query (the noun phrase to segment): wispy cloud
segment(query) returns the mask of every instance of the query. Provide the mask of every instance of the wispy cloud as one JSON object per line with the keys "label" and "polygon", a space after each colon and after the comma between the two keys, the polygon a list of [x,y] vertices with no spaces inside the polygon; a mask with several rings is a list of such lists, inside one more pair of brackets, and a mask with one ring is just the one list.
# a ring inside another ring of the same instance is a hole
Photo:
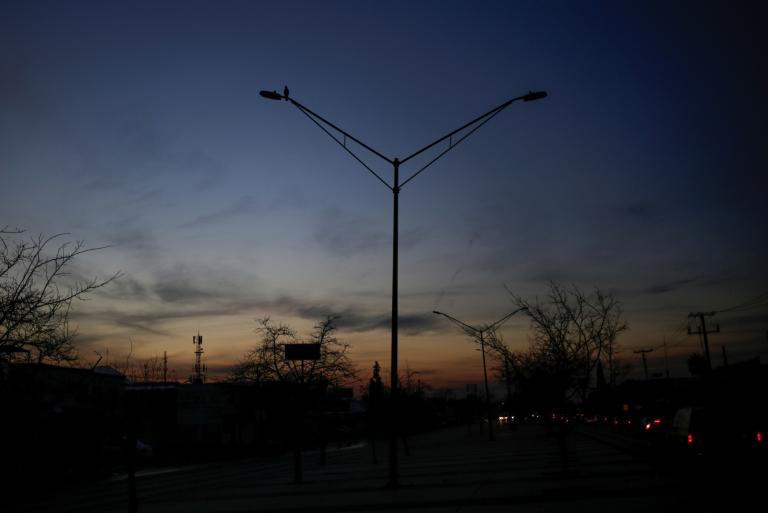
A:
{"label": "wispy cloud", "polygon": [[760,308],[758,308],[751,312],[731,312],[733,313],[726,312],[718,315],[722,322],[724,332],[733,331],[740,329],[755,331],[756,329],[762,335],[766,333],[766,327],[768,327],[768,305],[764,305]]}
{"label": "wispy cloud", "polygon": [[326,209],[320,213],[316,221],[314,239],[323,249],[336,256],[346,257],[366,252],[370,252],[380,249],[388,240],[387,235],[377,223],[350,215],[338,209]]}
{"label": "wispy cloud", "polygon": [[[391,315],[381,314],[373,314],[348,310],[340,314],[339,327],[354,332],[385,331],[391,329]],[[419,313],[405,313],[398,316],[398,325],[401,332],[411,336],[433,331],[439,326],[433,314]]]}
{"label": "wispy cloud", "polygon": [[[286,295],[275,297],[251,296],[235,289],[233,285],[222,284],[217,288],[208,289],[202,286],[200,281],[186,282],[183,273],[154,286],[129,278],[123,286],[123,290],[132,295],[133,305],[132,310],[107,308],[78,311],[76,319],[92,318],[114,326],[162,336],[169,334],[164,327],[169,322],[191,318],[249,316],[293,317],[317,322],[328,315],[339,315],[339,328],[355,332],[364,332],[386,330],[391,326],[391,317],[385,313],[370,311],[360,307],[323,301],[309,301]],[[403,333],[415,335],[434,330],[437,324],[432,314],[406,313],[399,315],[399,324]],[[137,295],[144,297],[144,301],[139,304]]]}
{"label": "wispy cloud", "polygon": [[[335,314],[341,316],[338,322],[339,328],[357,332],[385,330],[391,326],[391,315],[371,312],[357,307],[337,305],[332,305],[325,303],[306,302],[287,296],[282,296],[275,301],[264,305],[279,311],[309,320],[317,320],[331,314]],[[399,315],[399,326],[406,334],[413,335],[433,330],[437,324],[432,314],[413,314],[405,313]]]}
{"label": "wispy cloud", "polygon": [[[349,257],[365,253],[373,253],[391,245],[391,235],[378,220],[368,217],[364,217],[336,208],[329,208],[320,212],[315,222],[314,233],[314,240],[320,247],[334,256],[343,257]],[[399,245],[401,250],[406,251],[421,243],[428,236],[424,230],[403,230],[399,236]]]}
{"label": "wispy cloud", "polygon": [[649,294],[662,294],[678,290],[699,282],[702,278],[698,276],[697,276],[657,283],[646,288],[642,292]]}
{"label": "wispy cloud", "polygon": [[122,309],[94,309],[86,311],[77,311],[73,317],[74,321],[93,320],[118,328],[159,336],[170,336],[171,332],[164,327],[168,322],[186,319],[197,319],[205,317],[216,317],[238,315],[244,314],[249,305],[223,304],[203,308],[183,305],[174,307],[146,303],[143,308],[130,311]]}
{"label": "wispy cloud", "polygon": [[104,232],[100,238],[118,250],[133,254],[145,260],[157,256],[161,251],[161,245],[150,228],[143,226],[133,219],[130,218],[126,219],[120,219],[105,225]]}
{"label": "wispy cloud", "polygon": [[740,279],[736,272],[728,270],[727,270],[698,275],[691,275],[677,279],[672,279],[655,283],[649,286],[640,288],[639,290],[628,290],[628,294],[650,294],[654,295],[670,293],[695,287],[714,287]]}
{"label": "wispy cloud", "polygon": [[188,222],[181,225],[182,228],[191,228],[206,225],[218,224],[229,220],[238,217],[254,213],[260,210],[260,205],[256,198],[250,195],[243,195],[235,203],[225,208],[198,217]]}
{"label": "wispy cloud", "polygon": [[98,294],[102,297],[117,299],[136,301],[145,301],[151,297],[151,288],[141,281],[130,274],[123,274],[114,280],[107,286],[98,290]]}

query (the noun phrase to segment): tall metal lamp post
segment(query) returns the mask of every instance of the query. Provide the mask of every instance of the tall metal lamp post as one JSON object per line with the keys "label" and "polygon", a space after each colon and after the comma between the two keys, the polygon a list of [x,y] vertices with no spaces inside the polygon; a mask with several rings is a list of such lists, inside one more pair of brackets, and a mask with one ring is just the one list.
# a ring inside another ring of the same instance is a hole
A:
{"label": "tall metal lamp post", "polygon": [[[389,158],[289,96],[289,91],[287,85],[281,94],[276,91],[262,90],[259,94],[266,99],[275,100],[283,100],[293,105],[335,141],[388,189],[393,193],[393,252],[391,340],[391,387],[392,407],[389,450],[389,477],[388,486],[395,487],[399,485],[397,440],[398,420],[397,398],[398,394],[398,210],[399,193],[403,187],[466,138],[514,102],[520,100],[527,102],[542,99],[548,95],[545,91],[532,91],[524,95],[513,98],[503,103],[421,148],[403,159]],[[392,184],[385,180],[352,151],[348,144],[350,140],[392,166],[393,174]],[[447,141],[448,145],[436,156],[401,182],[399,173],[401,165],[439,144]]]}
{"label": "tall metal lamp post", "polygon": [[486,332],[493,331],[514,315],[523,310],[527,310],[527,306],[517,309],[498,320],[492,324],[481,327],[477,327],[469,325],[460,320],[445,313],[437,311],[433,311],[434,314],[440,315],[445,317],[460,327],[466,332],[479,338],[481,346],[486,404],[486,409],[488,418],[489,440],[494,442],[493,422],[488,382],[485,352],[485,340],[484,336]]}

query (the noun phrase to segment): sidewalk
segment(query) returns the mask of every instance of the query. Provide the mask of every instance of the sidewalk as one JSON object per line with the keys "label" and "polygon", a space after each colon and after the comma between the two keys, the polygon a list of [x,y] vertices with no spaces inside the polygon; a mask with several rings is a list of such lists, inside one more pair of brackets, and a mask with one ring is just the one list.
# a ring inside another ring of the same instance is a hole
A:
{"label": "sidewalk", "polygon": [[[400,488],[385,489],[388,474],[387,443],[379,442],[377,449],[379,462],[374,465],[370,446],[328,453],[326,465],[320,466],[318,453],[304,453],[304,483],[294,485],[291,456],[284,456],[264,461],[231,462],[138,477],[139,512],[144,513],[273,512],[400,511],[459,512],[508,511],[513,503],[516,511],[570,511],[621,508],[621,512],[657,510],[680,492],[675,484],[659,478],[642,462],[625,453],[589,438],[574,434],[569,442],[568,468],[563,471],[558,442],[537,426],[527,426],[515,431],[497,429],[494,443],[475,426],[470,433],[466,427],[457,427],[409,438],[410,455],[400,455]],[[31,505],[29,511],[104,511],[127,512],[127,482],[102,483],[52,503]]]}

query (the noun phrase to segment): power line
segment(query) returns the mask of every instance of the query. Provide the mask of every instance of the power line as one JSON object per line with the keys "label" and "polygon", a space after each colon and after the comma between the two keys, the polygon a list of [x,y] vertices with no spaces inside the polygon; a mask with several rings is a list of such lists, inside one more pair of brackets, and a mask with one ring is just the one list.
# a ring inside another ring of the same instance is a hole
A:
{"label": "power line", "polygon": [[768,291],[741,303],[731,307],[724,309],[719,310],[715,313],[721,313],[736,312],[745,311],[757,308],[764,306],[768,306]]}
{"label": "power line", "polygon": [[[764,292],[754,297],[730,307],[711,312],[717,314],[746,311],[766,306],[768,306],[768,292]],[[666,348],[676,347],[682,345],[688,341],[687,334],[686,329],[688,321],[683,321],[668,335]],[[664,347],[664,343],[655,345],[653,349],[660,349]]]}
{"label": "power line", "polygon": [[662,343],[658,345],[653,347],[652,349],[656,350],[660,349],[664,347],[677,347],[683,343],[688,341],[687,336],[687,331],[688,321],[684,320],[667,336],[667,340],[666,344]]}
{"label": "power line", "polygon": [[[705,313],[701,312],[694,314],[689,314],[688,318],[684,320],[673,329],[670,334],[664,337],[665,341],[649,348],[649,352],[661,349],[665,349],[665,354],[668,349],[691,343],[690,335],[699,335],[700,341],[704,343],[705,347],[705,351],[708,355],[708,340],[705,334],[719,332],[719,324],[714,331],[707,331],[706,333],[701,329],[704,324],[703,319],[697,331],[691,331],[688,320],[692,317],[697,317],[701,314],[708,316],[725,313],[734,313],[746,311],[768,306],[768,292],[764,292],[747,300],[730,307]],[[766,332],[766,339],[768,339],[768,332]]]}

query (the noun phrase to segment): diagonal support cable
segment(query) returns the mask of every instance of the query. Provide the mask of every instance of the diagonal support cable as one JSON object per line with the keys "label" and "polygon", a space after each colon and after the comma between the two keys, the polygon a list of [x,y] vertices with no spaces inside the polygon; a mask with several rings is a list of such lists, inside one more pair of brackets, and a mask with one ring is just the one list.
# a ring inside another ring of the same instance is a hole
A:
{"label": "diagonal support cable", "polygon": [[[485,115],[489,116],[455,142],[450,142],[449,146],[408,178],[402,182],[401,187],[403,186],[420,174],[456,146],[492,119],[508,106],[508,104],[506,104]],[[455,131],[441,139],[444,140],[455,135]],[[467,128],[471,124],[466,125],[459,130]],[[430,147],[434,145],[433,143]]]}
{"label": "diagonal support cable", "polygon": [[[390,185],[378,174],[350,149],[346,146],[346,138],[348,137],[360,144],[358,140],[353,138],[343,131],[334,126],[301,105],[294,101],[291,102],[306,116],[338,144],[357,161],[369,172],[389,189],[391,192],[394,188]],[[344,141],[340,140],[324,126],[318,119],[319,119],[341,133],[344,137]],[[370,148],[363,144],[365,148],[370,150]],[[380,156],[376,151],[375,153]]]}
{"label": "diagonal support cable", "polygon": [[294,105],[332,128],[346,137],[354,141],[358,144],[377,156],[389,163],[394,165],[394,161],[385,156],[376,150],[337,126],[320,115],[291,98],[283,96],[286,100],[291,102]]}
{"label": "diagonal support cable", "polygon": [[460,127],[437,139],[413,153],[400,161],[404,163],[436,145],[480,121],[493,114],[494,115],[499,111],[504,109],[514,102],[521,99],[525,99],[525,96],[521,96],[509,100],[503,103],[481,115],[466,123]]}

